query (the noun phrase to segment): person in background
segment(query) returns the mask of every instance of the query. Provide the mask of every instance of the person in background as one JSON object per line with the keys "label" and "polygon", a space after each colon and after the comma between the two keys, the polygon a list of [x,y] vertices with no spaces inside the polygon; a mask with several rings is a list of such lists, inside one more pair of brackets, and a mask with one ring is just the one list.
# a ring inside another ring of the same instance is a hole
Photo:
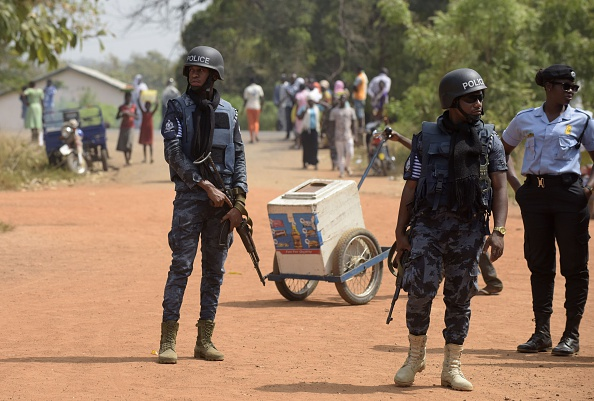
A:
{"label": "person in background", "polygon": [[282,73],[280,77],[280,81],[277,82],[274,88],[273,97],[273,102],[277,110],[277,115],[276,130],[281,131],[285,130],[285,114],[284,109],[281,104],[281,95],[282,87],[284,83],[287,79],[286,78],[286,74]]}
{"label": "person in background", "polygon": [[131,154],[133,145],[132,130],[134,127],[134,122],[138,114],[136,106],[132,101],[132,95],[130,92],[126,92],[124,96],[124,103],[118,107],[118,111],[116,115],[116,119],[121,119],[120,127],[116,150],[124,153],[125,161],[125,165],[128,166],[131,164]]}
{"label": "person in background", "polygon": [[286,136],[285,140],[290,140],[290,134],[293,129],[293,124],[291,116],[294,103],[294,99],[295,93],[292,85],[295,81],[297,77],[296,74],[291,74],[291,81],[286,80],[282,83],[280,94],[280,107],[284,109],[285,115],[285,124]]}
{"label": "person in background", "polygon": [[151,110],[152,105],[150,101],[146,101],[144,107],[143,107],[139,99],[138,103],[138,107],[142,115],[142,119],[139,138],[139,144],[143,145],[143,159],[142,163],[147,163],[147,146],[149,149],[150,163],[154,163],[153,156],[153,117],[159,106],[158,102],[156,102],[154,108]]}
{"label": "person in background", "polygon": [[[147,83],[143,82],[143,78],[141,74],[137,74],[133,81],[133,88],[131,101],[135,105],[137,104],[140,98],[143,91],[148,90]],[[134,121],[134,127],[139,128],[141,123],[141,117],[138,113]]]}
{"label": "person in background", "polygon": [[[407,292],[406,321],[409,334],[409,355],[394,377],[395,385],[403,387],[411,386],[417,373],[425,369],[426,345],[433,301],[445,276],[443,298],[446,308],[443,335],[445,343],[440,385],[463,391],[473,391],[473,384],[466,379],[461,370],[461,358],[464,342],[468,334],[471,313],[470,300],[478,291],[477,277],[479,252],[491,248],[491,261],[497,260],[503,254],[507,203],[506,161],[503,146],[492,125],[482,122],[484,93],[487,88],[481,76],[472,69],[462,68],[446,73],[439,84],[439,95],[442,108],[447,110],[434,123],[424,122],[420,133],[413,137],[411,153],[405,164],[404,177],[406,181],[402,192],[396,229],[397,260],[402,260],[405,253],[409,255],[403,262],[405,266],[402,288]],[[494,229],[490,235],[488,220],[492,205]]]}
{"label": "person in background", "polygon": [[303,119],[298,118],[298,114],[299,110],[304,109],[308,104],[308,95],[310,92],[309,88],[305,84],[303,78],[297,78],[296,82],[300,82],[299,86],[294,98],[295,108],[295,116],[296,116],[294,125],[295,141],[294,145],[291,147],[294,149],[300,149],[302,144],[301,143],[301,134],[303,130]]}
{"label": "person in background", "polygon": [[21,117],[23,120],[23,122],[26,122],[27,105],[27,101],[26,96],[24,92],[27,88],[27,86],[22,86],[21,91],[19,95],[19,99],[21,103]]}
{"label": "person in background", "polygon": [[[214,86],[216,80],[224,80],[224,60],[219,51],[209,46],[198,46],[188,52],[183,68],[183,73],[188,82],[186,90],[180,97],[169,102],[161,130],[164,140],[165,159],[170,166],[170,176],[175,185],[175,196],[171,231],[168,236],[172,259],[164,290],[160,345],[158,363],[177,364],[176,339],[179,326],[180,312],[188,280],[194,269],[199,241],[201,245],[201,259],[200,308],[194,357],[212,361],[222,361],[225,355],[216,348],[212,341],[220,292],[225,271],[225,262],[234,236],[233,232],[247,214],[245,203],[248,190],[245,152],[240,130],[237,110],[228,102],[221,98]],[[209,156],[228,190],[234,195],[234,203],[214,184],[213,171],[207,165]],[[228,235],[221,236],[223,226],[227,221],[229,225]]]}
{"label": "person in background", "polygon": [[384,86],[383,90],[384,90],[389,94],[391,87],[391,79],[388,75],[388,70],[386,67],[382,67],[378,75],[373,78],[369,83],[368,90],[368,96],[372,99],[374,98],[381,92],[380,87],[380,82],[383,82]]}
{"label": "person in background", "polygon": [[44,100],[43,98],[44,111],[47,112],[53,110],[54,106],[54,97],[57,91],[57,89],[53,84],[52,80],[48,79],[46,83],[46,86],[43,91],[44,91]]}
{"label": "person in background", "polygon": [[362,67],[358,66],[356,70],[356,77],[352,86],[353,91],[352,94],[353,103],[358,123],[356,131],[355,142],[359,147],[364,144],[363,138],[365,123],[365,104],[367,97],[368,78]]}
{"label": "person in background", "polygon": [[316,171],[318,168],[318,139],[320,130],[321,116],[322,112],[316,103],[316,94],[312,91],[308,91],[306,101],[306,105],[301,106],[297,113],[297,118],[301,123],[301,132],[299,136],[303,147],[303,168],[306,169],[308,165],[313,165]]}
{"label": "person in background", "polygon": [[[517,351],[521,353],[534,353],[552,350],[552,354],[558,356],[569,356],[579,353],[579,326],[583,317],[588,294],[589,280],[588,260],[589,256],[589,217],[588,202],[594,188],[594,177],[590,177],[585,186],[580,178],[581,145],[594,159],[594,125],[591,120],[591,114],[569,105],[579,87],[576,83],[576,72],[569,65],[555,64],[536,72],[535,82],[544,89],[545,101],[541,106],[520,111],[511,121],[501,137],[507,156],[524,140],[525,146],[521,174],[527,178],[522,185],[511,168],[508,178],[521,211],[524,228],[524,254],[530,273],[535,331],[527,342],[518,345]],[[565,328],[558,344],[553,349],[550,328],[550,317],[553,312],[553,301],[557,256],[556,247],[559,251],[560,272],[565,279],[565,303],[566,319]]]}
{"label": "person in background", "polygon": [[44,94],[43,90],[35,87],[35,82],[31,81],[28,86],[28,88],[24,90],[23,94],[26,100],[27,107],[25,123],[25,128],[30,129],[31,131],[31,139],[33,143],[37,143],[42,147],[44,143],[43,134],[40,135],[40,130],[43,131],[43,102]]}
{"label": "person in background", "polygon": [[384,107],[388,100],[388,92],[385,88],[385,84],[384,81],[379,81],[378,87],[378,91],[371,99],[372,111],[373,119],[378,120],[384,120]]}
{"label": "person in background", "polygon": [[162,94],[162,120],[164,118],[169,100],[179,97],[181,92],[176,88],[174,78],[169,78],[165,88]]}
{"label": "person in background", "polygon": [[261,110],[263,105],[264,95],[262,87],[255,82],[255,78],[250,78],[250,84],[244,89],[243,96],[244,102],[243,106],[246,110],[248,123],[248,127],[250,135],[250,143],[259,142],[260,118]]}
{"label": "person in background", "polygon": [[347,103],[347,98],[345,93],[340,93],[338,100],[338,105],[331,110],[329,115],[329,119],[334,135],[334,145],[337,155],[337,164],[339,172],[339,178],[344,178],[345,170],[349,177],[352,173],[350,167],[350,163],[354,153],[354,136],[356,128],[356,118],[355,111]]}

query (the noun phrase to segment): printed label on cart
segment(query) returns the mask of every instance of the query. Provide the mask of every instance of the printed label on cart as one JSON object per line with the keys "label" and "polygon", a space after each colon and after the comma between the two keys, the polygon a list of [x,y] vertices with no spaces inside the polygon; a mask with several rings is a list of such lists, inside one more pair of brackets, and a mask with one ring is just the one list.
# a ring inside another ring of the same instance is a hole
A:
{"label": "printed label on cart", "polygon": [[277,250],[282,254],[301,254],[299,255],[306,254],[319,254],[322,252],[318,249],[291,249],[287,250],[279,249],[281,250]]}
{"label": "printed label on cart", "polygon": [[295,213],[291,214],[281,213],[276,214],[269,214],[269,221],[272,235],[276,250],[286,254],[309,254],[320,253],[320,248],[323,243],[321,234],[317,229],[318,222],[317,215],[312,213]]}

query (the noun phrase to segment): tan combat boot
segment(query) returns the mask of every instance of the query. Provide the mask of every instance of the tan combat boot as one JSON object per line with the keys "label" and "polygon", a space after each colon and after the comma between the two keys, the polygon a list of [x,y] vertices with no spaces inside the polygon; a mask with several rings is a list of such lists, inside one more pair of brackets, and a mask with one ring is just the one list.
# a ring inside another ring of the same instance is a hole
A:
{"label": "tan combat boot", "polygon": [[413,384],[416,373],[425,370],[426,343],[427,339],[427,335],[414,336],[416,335],[409,334],[409,350],[407,358],[403,366],[399,369],[394,378],[395,386],[403,387],[407,387]]}
{"label": "tan combat boot", "polygon": [[194,352],[194,358],[202,358],[211,361],[220,361],[224,360],[224,355],[219,351],[215,347],[211,340],[213,332],[215,326],[215,322],[211,320],[205,320],[199,319],[196,325],[198,329],[198,335]]}
{"label": "tan combat boot", "polygon": [[464,346],[450,343],[445,345],[444,352],[444,359],[441,377],[441,386],[450,387],[455,390],[464,391],[473,391],[473,386],[464,376],[461,370],[461,354]]}
{"label": "tan combat boot", "polygon": [[162,322],[161,327],[161,333],[160,348],[158,358],[158,363],[167,364],[173,364],[177,363],[177,355],[175,350],[176,346],[176,338],[179,326],[178,322],[172,320],[170,321]]}

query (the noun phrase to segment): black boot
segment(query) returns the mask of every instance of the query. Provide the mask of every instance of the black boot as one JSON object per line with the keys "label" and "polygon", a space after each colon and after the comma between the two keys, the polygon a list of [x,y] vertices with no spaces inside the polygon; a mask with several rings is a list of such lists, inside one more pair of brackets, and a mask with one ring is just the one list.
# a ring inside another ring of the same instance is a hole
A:
{"label": "black boot", "polygon": [[581,319],[581,315],[578,315],[571,318],[567,318],[565,330],[561,339],[559,343],[552,351],[552,355],[559,356],[571,356],[576,355],[579,351],[579,326]]}
{"label": "black boot", "polygon": [[517,348],[517,352],[524,353],[533,353],[549,351],[552,347],[552,342],[550,334],[550,315],[537,315],[535,318],[535,332],[527,342],[519,345]]}

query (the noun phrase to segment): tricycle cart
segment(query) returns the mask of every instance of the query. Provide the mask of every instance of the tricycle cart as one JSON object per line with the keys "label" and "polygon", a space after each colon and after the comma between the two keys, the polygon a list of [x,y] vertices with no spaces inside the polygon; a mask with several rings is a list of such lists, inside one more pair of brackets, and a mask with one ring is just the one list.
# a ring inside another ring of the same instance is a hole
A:
{"label": "tricycle cart", "polygon": [[60,138],[61,130],[63,123],[72,119],[78,120],[79,127],[83,132],[83,156],[86,161],[88,166],[92,169],[94,162],[101,162],[102,170],[108,171],[108,153],[106,143],[106,130],[101,109],[97,106],[86,106],[88,107],[65,109],[45,112],[43,117],[44,127],[44,138],[47,156],[50,163],[55,165],[60,163],[60,154],[59,150],[63,143]]}
{"label": "tricycle cart", "polygon": [[[306,299],[314,290],[320,281],[333,282],[342,298],[347,302],[354,305],[366,304],[375,296],[381,284],[383,269],[383,260],[388,258],[390,247],[381,247],[372,233],[365,228],[358,191],[377,155],[377,151],[358,184],[353,181],[312,179],[305,182],[268,203],[268,214],[275,250],[272,273],[266,275],[267,279],[274,282],[281,295],[292,302]],[[380,134],[383,138],[378,151],[391,134],[392,130],[388,127]]]}

